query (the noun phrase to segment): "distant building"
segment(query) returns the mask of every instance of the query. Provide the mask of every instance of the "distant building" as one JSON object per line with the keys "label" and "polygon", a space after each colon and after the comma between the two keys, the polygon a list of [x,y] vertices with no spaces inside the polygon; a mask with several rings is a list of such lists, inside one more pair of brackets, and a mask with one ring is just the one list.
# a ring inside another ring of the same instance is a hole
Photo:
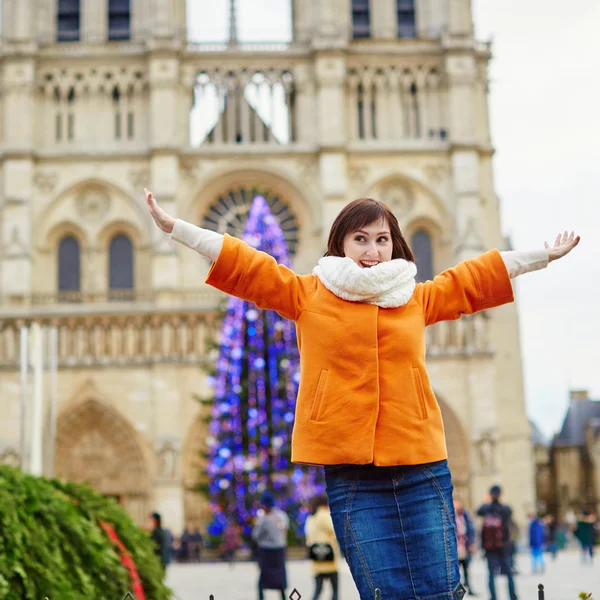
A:
{"label": "distant building", "polygon": [[598,511],[600,499],[600,401],[590,399],[586,390],[578,390],[570,392],[570,404],[560,431],[548,445],[534,428],[533,440],[536,469],[536,491],[540,508],[561,517],[570,509],[577,511],[585,508]]}

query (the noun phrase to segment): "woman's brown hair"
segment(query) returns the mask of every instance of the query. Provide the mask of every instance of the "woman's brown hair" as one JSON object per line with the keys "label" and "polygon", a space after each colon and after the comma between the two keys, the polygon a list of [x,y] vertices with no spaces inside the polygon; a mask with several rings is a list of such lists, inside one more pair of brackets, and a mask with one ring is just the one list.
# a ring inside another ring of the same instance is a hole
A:
{"label": "woman's brown hair", "polygon": [[400,258],[411,262],[415,260],[413,254],[400,229],[397,219],[389,208],[382,202],[369,198],[358,198],[344,207],[334,221],[329,234],[326,256],[344,257],[343,245],[345,237],[349,234],[353,233],[370,224],[384,220],[388,223],[393,244],[392,259]]}

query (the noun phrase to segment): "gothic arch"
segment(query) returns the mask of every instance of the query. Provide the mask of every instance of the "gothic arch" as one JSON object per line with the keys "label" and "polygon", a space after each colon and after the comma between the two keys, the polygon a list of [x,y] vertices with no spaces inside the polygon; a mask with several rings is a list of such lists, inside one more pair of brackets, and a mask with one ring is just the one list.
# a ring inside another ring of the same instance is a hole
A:
{"label": "gothic arch", "polygon": [[436,392],[436,397],[441,410],[444,425],[448,454],[448,460],[452,475],[453,482],[456,493],[460,496],[466,504],[470,504],[471,447],[469,438],[463,425],[459,417],[446,401],[442,400]]}
{"label": "gothic arch", "polygon": [[365,186],[362,197],[373,197],[381,200],[390,206],[398,218],[402,225],[415,220],[427,220],[437,228],[445,230],[452,222],[448,207],[437,193],[431,188],[430,183],[421,176],[419,171],[409,173],[399,172],[390,173],[382,177],[380,176],[372,180]]}
{"label": "gothic arch", "polygon": [[[105,228],[107,223],[118,221],[127,222],[129,226],[139,231],[140,243],[149,244],[151,239],[152,224],[150,215],[145,209],[142,202],[138,202],[120,186],[108,180],[96,178],[86,178],[59,190],[38,217],[34,229],[39,244],[48,244],[50,232],[65,222],[71,220],[77,214],[76,220],[86,232],[89,237],[90,230],[94,236],[99,226]],[[41,246],[40,250],[47,249]]]}
{"label": "gothic arch", "polygon": [[262,166],[248,165],[231,165],[216,173],[212,174],[197,185],[196,190],[182,208],[183,218],[195,222],[200,222],[202,217],[218,195],[231,188],[248,187],[255,185],[263,187],[282,198],[291,209],[297,217],[301,239],[305,239],[319,233],[321,225],[321,204],[319,199],[306,192],[306,185],[303,189],[288,173]]}
{"label": "gothic arch", "polygon": [[57,477],[71,481],[87,482],[102,494],[117,498],[140,525],[144,522],[149,510],[150,490],[151,480],[147,461],[135,430],[116,410],[93,396],[87,398],[73,406],[64,410],[58,419],[57,428],[55,470]]}
{"label": "gothic arch", "polygon": [[47,234],[45,245],[54,252],[56,252],[59,244],[62,239],[67,236],[73,236],[79,243],[83,252],[89,244],[89,241],[84,230],[76,222],[69,220],[67,221],[63,221],[55,225]]}

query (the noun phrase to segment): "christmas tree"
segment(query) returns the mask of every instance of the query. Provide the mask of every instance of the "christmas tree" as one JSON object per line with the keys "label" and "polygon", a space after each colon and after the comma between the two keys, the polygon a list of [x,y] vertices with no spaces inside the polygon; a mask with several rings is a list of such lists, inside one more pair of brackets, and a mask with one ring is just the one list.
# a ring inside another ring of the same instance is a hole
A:
{"label": "christmas tree", "polygon": [[[266,488],[274,494],[278,506],[289,514],[292,528],[292,540],[300,538],[305,517],[307,500],[324,490],[322,468],[293,465],[290,461],[292,428],[299,380],[299,358],[294,324],[272,311],[260,309],[251,303],[231,296],[223,321],[219,351],[213,383],[215,394],[209,428],[207,463],[208,491],[213,519],[208,528],[210,536],[219,536],[231,518],[243,527],[245,535],[251,534],[251,521],[259,507],[260,496]],[[282,231],[264,198],[258,195],[252,202],[243,236],[248,245],[272,255],[279,264],[290,266],[287,247]]]}

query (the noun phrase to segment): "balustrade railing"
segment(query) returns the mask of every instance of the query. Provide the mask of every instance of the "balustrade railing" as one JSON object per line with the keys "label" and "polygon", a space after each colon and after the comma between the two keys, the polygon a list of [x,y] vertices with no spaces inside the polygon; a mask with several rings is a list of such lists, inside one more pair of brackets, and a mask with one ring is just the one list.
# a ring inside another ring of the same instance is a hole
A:
{"label": "balustrade railing", "polygon": [[296,89],[292,67],[276,67],[259,69],[232,66],[207,68],[196,73],[191,82],[194,92],[194,105],[191,112],[191,146],[249,144],[284,145],[296,141]]}
{"label": "balustrade railing", "polygon": [[[220,324],[213,310],[153,310],[149,308],[135,311],[131,310],[122,310],[107,314],[100,313],[62,314],[46,310],[41,314],[6,317],[0,321],[0,369],[18,369],[20,350],[20,328],[35,321],[44,326],[56,327],[58,331],[58,361],[60,367],[71,367],[97,365],[130,365],[160,362],[189,362],[211,360],[212,340],[218,340]],[[488,317],[483,313],[453,321],[441,322],[426,329],[427,357],[431,359],[493,353],[489,343]]]}
{"label": "balustrade railing", "polygon": [[205,360],[209,354],[211,341],[216,338],[216,321],[211,314],[170,312],[158,314],[87,315],[14,319],[5,319],[0,327],[0,368],[18,369],[20,353],[20,327],[29,325],[34,320],[44,326],[56,327],[58,333],[58,367],[97,366],[143,364],[159,362],[189,362]]}
{"label": "balustrade railing", "polygon": [[351,139],[357,141],[390,141],[408,139],[443,141],[447,139],[446,119],[444,115],[443,82],[439,69],[434,66],[405,67],[394,65],[380,67],[368,66],[352,66],[347,73],[349,130]]}

